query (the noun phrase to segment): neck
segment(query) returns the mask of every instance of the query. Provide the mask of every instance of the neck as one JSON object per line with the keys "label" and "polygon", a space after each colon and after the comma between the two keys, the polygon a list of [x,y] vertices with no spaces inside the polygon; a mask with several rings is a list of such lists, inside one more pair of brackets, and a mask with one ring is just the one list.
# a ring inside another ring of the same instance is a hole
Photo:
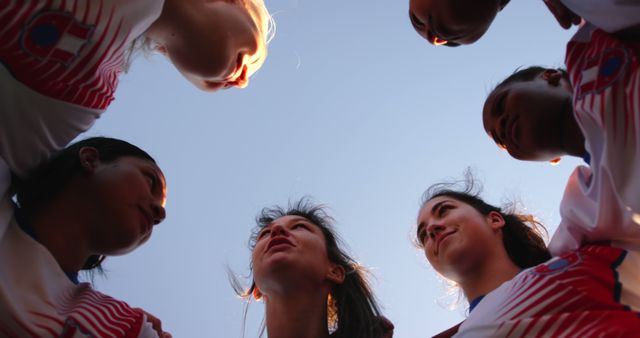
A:
{"label": "neck", "polygon": [[569,155],[578,157],[582,158],[586,154],[585,141],[584,135],[577,122],[574,113],[572,109],[566,116],[564,138],[564,151]]}
{"label": "neck", "polygon": [[89,237],[87,225],[89,221],[81,211],[86,209],[78,196],[83,196],[82,194],[66,191],[43,207],[31,218],[31,223],[36,235],[38,242],[48,249],[65,273],[76,273],[81,269],[86,261],[92,254],[89,248],[89,244],[87,240]]}
{"label": "neck", "polygon": [[467,272],[458,282],[462,289],[467,299],[471,301],[477,297],[485,295],[498,287],[503,283],[515,277],[521,270],[516,264],[512,262],[505,250],[504,255],[498,255],[498,258],[493,257],[485,264],[480,266],[476,269]]}
{"label": "neck", "polygon": [[305,290],[300,290],[300,292],[295,292],[284,294],[272,294],[268,296],[265,295],[267,336],[270,338],[329,338],[327,323],[327,300],[328,292],[321,292]]}

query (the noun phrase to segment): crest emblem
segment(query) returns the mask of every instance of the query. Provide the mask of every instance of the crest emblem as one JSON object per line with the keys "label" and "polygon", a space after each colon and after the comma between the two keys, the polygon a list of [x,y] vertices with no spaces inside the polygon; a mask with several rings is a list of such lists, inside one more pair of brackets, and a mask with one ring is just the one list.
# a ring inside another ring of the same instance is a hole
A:
{"label": "crest emblem", "polygon": [[83,48],[89,43],[94,31],[94,26],[85,25],[79,22],[71,13],[65,12],[47,11],[49,12],[41,12],[35,15],[25,24],[20,35],[20,43],[23,50],[39,60],[58,62],[68,66],[80,53]]}

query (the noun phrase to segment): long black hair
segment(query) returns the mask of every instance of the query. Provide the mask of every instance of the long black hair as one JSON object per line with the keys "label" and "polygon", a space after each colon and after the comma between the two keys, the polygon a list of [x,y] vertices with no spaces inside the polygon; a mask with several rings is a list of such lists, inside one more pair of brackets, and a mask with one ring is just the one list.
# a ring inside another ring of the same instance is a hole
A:
{"label": "long black hair", "polygon": [[[256,218],[257,225],[254,229],[249,241],[250,250],[254,249],[258,235],[262,229],[277,219],[286,216],[302,216],[320,228],[325,238],[328,258],[332,263],[341,265],[345,270],[345,278],[343,283],[335,285],[331,293],[331,301],[329,305],[328,317],[332,327],[336,328],[330,337],[341,338],[381,338],[386,330],[390,330],[380,313],[379,307],[366,278],[366,270],[344,251],[341,241],[333,228],[334,219],[326,212],[325,207],[313,203],[307,198],[303,198],[290,204],[286,208],[278,206],[263,209]],[[256,288],[254,281],[248,289],[243,289],[236,279],[232,278],[232,283],[237,294],[246,299],[250,298]]]}
{"label": "long black hair", "polygon": [[[98,150],[99,160],[105,163],[111,162],[123,156],[131,156],[155,162],[149,154],[136,146],[122,140],[104,137],[93,137],[75,143],[60,151],[49,160],[38,167],[28,174],[26,179],[17,181],[13,187],[21,214],[30,222],[34,215],[38,212],[67,187],[72,178],[82,174],[83,170],[79,156],[80,149],[84,147],[92,147]],[[81,270],[89,270],[100,267],[101,263],[105,257],[98,255],[93,255],[85,263]]]}

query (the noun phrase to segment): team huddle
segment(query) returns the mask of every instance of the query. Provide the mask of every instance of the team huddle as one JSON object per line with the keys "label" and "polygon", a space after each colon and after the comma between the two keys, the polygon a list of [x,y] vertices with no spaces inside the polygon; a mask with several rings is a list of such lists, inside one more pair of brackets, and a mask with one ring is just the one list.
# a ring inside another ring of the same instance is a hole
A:
{"label": "team huddle", "polygon": [[[0,9],[0,89],[0,251],[0,337],[171,337],[153,315],[102,293],[79,278],[79,272],[99,269],[106,256],[129,254],[150,239],[154,226],[165,220],[166,183],[163,172],[149,153],[123,140],[97,136],[70,144],[78,135],[90,129],[113,100],[119,79],[137,52],[154,52],[164,55],[189,82],[204,91],[247,86],[252,75],[264,64],[272,31],[272,20],[263,0],[103,0],[4,1]],[[415,240],[436,272],[459,287],[470,306],[465,320],[436,337],[640,337],[640,174],[640,0],[540,0],[563,27],[580,26],[566,47],[565,69],[534,66],[513,73],[492,90],[481,108],[484,131],[515,160],[547,161],[570,154],[583,160],[568,179],[560,207],[561,222],[547,246],[544,240],[544,226],[533,217],[487,203],[478,194],[471,176],[461,184],[435,183],[425,193],[417,216]],[[287,205],[262,209],[251,237],[251,283],[231,282],[241,297],[265,301],[265,331],[268,337],[392,338],[394,326],[379,307],[363,267],[347,254],[329,215],[322,206],[304,199]],[[409,19],[416,31],[432,45],[454,47],[479,41],[509,0],[410,0]]]}

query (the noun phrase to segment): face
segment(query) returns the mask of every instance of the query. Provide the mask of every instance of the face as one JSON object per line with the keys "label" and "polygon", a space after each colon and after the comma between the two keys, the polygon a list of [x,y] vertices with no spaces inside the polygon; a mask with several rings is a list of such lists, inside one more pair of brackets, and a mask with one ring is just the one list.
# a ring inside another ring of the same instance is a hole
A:
{"label": "face", "polygon": [[255,283],[262,294],[267,296],[272,292],[282,292],[295,285],[299,286],[309,282],[313,286],[329,283],[338,283],[342,281],[335,278],[335,270],[339,265],[332,263],[327,256],[326,240],[320,228],[304,217],[296,216],[285,216],[277,219],[263,229],[259,234],[252,255],[252,263]]}
{"label": "face", "polygon": [[573,119],[572,98],[572,87],[559,71],[549,70],[542,73],[532,81],[518,82],[511,83],[492,92],[486,100],[483,110],[483,123],[485,130],[498,145],[507,150],[512,157],[522,160],[539,160],[546,161],[566,154],[565,148],[566,140],[571,138],[568,134],[572,129],[568,127]]}
{"label": "face", "polygon": [[500,9],[501,0],[410,0],[410,19],[414,28],[420,35],[431,43],[436,45],[457,46],[463,44],[471,44],[478,40],[487,30]]}
{"label": "face", "polygon": [[248,85],[249,77],[261,67],[266,56],[266,47],[261,34],[249,13],[238,0],[215,0],[211,1],[199,0],[169,0],[162,15],[172,15],[173,24],[159,34],[153,31],[150,37],[160,45],[159,49],[166,54],[173,64],[189,81],[202,90],[209,91],[232,87],[244,88]]}
{"label": "face", "polygon": [[104,163],[97,160],[87,160],[82,164],[91,166],[87,184],[89,205],[91,206],[93,219],[90,234],[90,245],[95,254],[108,255],[118,255],[127,253],[138,247],[149,239],[154,226],[163,221],[165,217],[165,206],[166,190],[165,179],[161,171],[153,162],[135,157],[124,156],[110,162]]}
{"label": "face", "polygon": [[482,263],[482,259],[488,259],[496,247],[502,246],[501,229],[504,224],[502,217],[497,217],[498,213],[491,213],[486,217],[469,205],[447,196],[439,196],[428,201],[421,210],[418,219],[417,237],[425,252],[426,257],[435,270],[448,279],[458,281],[460,275]]}

